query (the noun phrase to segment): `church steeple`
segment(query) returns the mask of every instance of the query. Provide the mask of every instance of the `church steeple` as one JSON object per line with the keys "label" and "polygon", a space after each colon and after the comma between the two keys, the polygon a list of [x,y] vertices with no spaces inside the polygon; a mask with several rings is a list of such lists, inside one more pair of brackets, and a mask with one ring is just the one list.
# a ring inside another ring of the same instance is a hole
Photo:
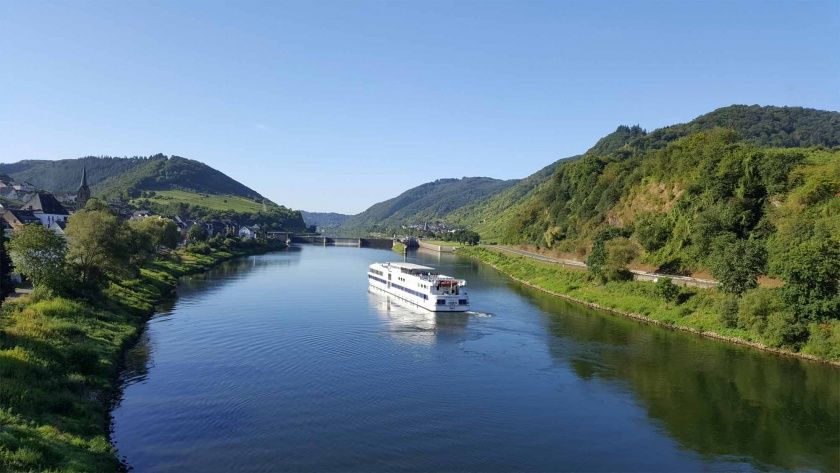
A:
{"label": "church steeple", "polygon": [[83,166],[83,172],[81,181],[80,186],[77,192],[76,199],[76,208],[80,209],[84,208],[87,202],[91,196],[91,192],[88,185],[87,181],[87,177],[86,166]]}

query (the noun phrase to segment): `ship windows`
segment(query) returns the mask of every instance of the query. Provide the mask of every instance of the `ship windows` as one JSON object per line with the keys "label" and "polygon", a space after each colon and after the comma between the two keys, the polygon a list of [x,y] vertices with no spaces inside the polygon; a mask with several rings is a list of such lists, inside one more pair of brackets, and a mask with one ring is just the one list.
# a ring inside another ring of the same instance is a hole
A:
{"label": "ship windows", "polygon": [[445,305],[446,303],[445,299],[437,299],[436,304],[439,305]]}
{"label": "ship windows", "polygon": [[383,276],[383,272],[379,270],[373,269],[369,269],[369,272],[375,274],[379,276]]}
{"label": "ship windows", "polygon": [[459,305],[466,305],[468,304],[468,300],[466,299],[459,299],[458,301]]}

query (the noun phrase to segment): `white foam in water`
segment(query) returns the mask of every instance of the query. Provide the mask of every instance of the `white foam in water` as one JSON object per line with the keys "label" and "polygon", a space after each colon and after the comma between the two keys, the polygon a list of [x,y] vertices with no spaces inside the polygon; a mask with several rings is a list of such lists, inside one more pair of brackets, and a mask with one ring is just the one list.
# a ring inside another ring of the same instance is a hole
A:
{"label": "white foam in water", "polygon": [[466,313],[472,316],[479,317],[494,317],[494,314],[488,313],[471,311],[467,311]]}

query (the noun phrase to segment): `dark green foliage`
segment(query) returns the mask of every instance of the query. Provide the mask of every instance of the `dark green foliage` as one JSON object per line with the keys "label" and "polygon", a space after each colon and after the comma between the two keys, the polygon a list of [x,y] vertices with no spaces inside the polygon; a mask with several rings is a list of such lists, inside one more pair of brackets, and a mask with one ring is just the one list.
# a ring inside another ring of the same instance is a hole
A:
{"label": "dark green foliage", "polygon": [[638,251],[636,244],[625,237],[616,237],[606,242],[605,247],[607,255],[606,262],[603,268],[603,276],[605,280],[612,281],[631,280],[633,276],[628,269],[628,265],[637,257]]}
{"label": "dark green foliage", "polygon": [[739,301],[737,323],[739,327],[749,330],[755,333],[764,334],[766,330],[768,321],[772,314],[783,312],[787,310],[777,291],[763,288],[759,288],[753,290],[747,291]]}
{"label": "dark green foliage", "polygon": [[188,241],[193,242],[202,242],[208,239],[208,233],[206,228],[203,225],[195,224],[188,229],[186,236]]}
{"label": "dark green foliage", "polygon": [[720,289],[725,292],[738,295],[743,294],[746,290],[756,287],[758,276],[764,273],[766,269],[766,249],[761,241],[737,239],[732,234],[726,234],[716,239],[711,264],[711,268],[714,275],[720,283]]}
{"label": "dark green foliage", "polygon": [[738,297],[732,294],[728,294],[724,298],[720,300],[718,309],[721,321],[725,327],[730,328],[736,327],[738,322]]}
{"label": "dark green foliage", "polygon": [[653,252],[660,249],[667,243],[668,239],[671,235],[672,225],[666,215],[648,213],[637,218],[634,227],[634,235],[642,247],[649,252]]}
{"label": "dark green foliage", "polygon": [[782,289],[782,294],[785,301],[792,306],[801,319],[818,322],[830,319],[840,319],[840,294],[837,289],[840,282],[840,244],[837,240],[826,238],[807,241],[796,246],[786,255],[787,261],[779,267],[780,276],[785,280],[785,285]]}
{"label": "dark green foliage", "polygon": [[646,148],[659,148],[680,137],[717,127],[732,129],[745,139],[761,146],[784,147],[804,147],[819,146],[832,147],[840,145],[840,113],[799,107],[790,107],[731,105],[701,116],[687,123],[667,127],[653,131],[639,140],[639,146]]}
{"label": "dark green foliage", "polygon": [[474,231],[466,230],[460,230],[452,234],[452,241],[454,241],[468,245],[477,245],[480,240],[480,235]]}
{"label": "dark green foliage", "polygon": [[15,291],[10,278],[11,266],[11,259],[8,251],[6,247],[6,240],[7,240],[5,232],[0,225],[0,302],[8,295]]}
{"label": "dark green foliage", "polygon": [[667,302],[676,302],[680,295],[680,288],[672,282],[672,278],[662,277],[656,281],[655,288],[656,294],[663,300]]}
{"label": "dark green foliage", "polygon": [[604,155],[612,153],[620,149],[624,146],[638,138],[642,137],[646,135],[646,131],[638,125],[631,126],[621,125],[612,133],[602,138],[591,148],[587,152],[587,154]]}

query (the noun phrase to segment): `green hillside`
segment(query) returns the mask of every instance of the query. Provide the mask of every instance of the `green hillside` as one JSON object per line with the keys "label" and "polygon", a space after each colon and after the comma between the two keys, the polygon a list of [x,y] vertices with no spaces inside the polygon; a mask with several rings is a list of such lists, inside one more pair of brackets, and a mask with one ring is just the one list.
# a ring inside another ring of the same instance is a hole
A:
{"label": "green hillside", "polygon": [[314,212],[300,211],[305,222],[309,226],[314,226],[320,228],[337,228],[344,224],[351,216],[350,215],[332,212]]}
{"label": "green hillside", "polygon": [[344,222],[342,229],[347,231],[386,230],[399,228],[403,224],[416,224],[442,220],[451,213],[463,207],[477,202],[511,187],[519,181],[513,180],[506,181],[484,177],[465,177],[460,179],[441,179],[412,188],[396,197],[376,204],[359,214],[352,216]]}
{"label": "green hillside", "polygon": [[[840,146],[840,113],[795,107],[769,107],[735,105],[714,110],[687,123],[665,127],[648,133],[639,127],[620,126],[617,130],[601,139],[582,156],[588,157],[597,156],[610,156],[619,161],[629,160],[623,172],[629,172],[641,158],[641,154],[662,148],[683,137],[716,128],[724,128],[734,131],[738,141],[755,146],[766,147],[778,146],[791,147],[823,146],[828,147]],[[557,194],[556,182],[566,179],[569,172],[600,172],[600,168],[582,169],[589,164],[580,164],[576,158],[557,162],[521,181],[520,190],[528,181],[527,192],[506,195],[498,194],[450,216],[450,222],[469,227],[479,232],[485,240],[509,242],[538,242],[544,232],[557,225],[549,225],[551,219],[538,218],[537,213],[548,211],[550,196]],[[565,200],[574,200],[572,205],[588,205],[597,197],[602,207],[610,205],[617,195],[604,196],[594,189],[589,202],[582,204],[583,195],[560,197]],[[544,223],[534,225],[527,223],[537,220]],[[591,164],[591,158],[583,161]],[[577,170],[565,170],[569,166]],[[615,167],[610,172],[619,172]],[[554,212],[559,211],[554,204]]]}
{"label": "green hillside", "polygon": [[198,161],[175,156],[170,157],[160,154],[148,157],[121,158],[105,157],[90,157],[52,161],[30,160],[0,165],[0,174],[6,174],[18,181],[26,181],[39,188],[58,193],[75,192],[79,186],[83,169],[87,169],[88,181],[94,197],[127,202],[135,208],[150,210],[160,215],[190,219],[225,219],[244,224],[258,223],[270,228],[298,231],[305,230],[305,225],[300,213],[269,201],[255,191],[217,170]]}
{"label": "green hillside", "polygon": [[95,196],[106,197],[124,196],[137,197],[141,191],[182,190],[211,194],[239,196],[262,202],[263,198],[260,194],[217,170],[198,161],[175,156],[169,157],[159,154],[148,157],[121,158],[107,157],[91,157],[50,161],[42,160],[27,160],[9,164],[0,164],[0,174],[8,174],[16,180],[29,182],[39,188],[55,192],[74,192],[79,186],[83,168],[87,169],[89,184]]}
{"label": "green hillside", "polygon": [[[622,285],[628,263],[645,264],[662,272],[676,274],[707,272],[721,283],[712,307],[700,307],[697,301],[679,306],[684,317],[699,317],[708,309],[714,331],[741,330],[746,339],[832,359],[840,357],[840,113],[796,108],[734,106],[712,112],[691,122],[647,132],[623,126],[579,158],[554,164],[552,174],[519,198],[502,192],[469,210],[484,219],[471,226],[487,241],[530,244],[550,252],[577,254],[589,264],[588,284],[603,287],[595,280],[615,282],[608,296],[615,298],[635,287]],[[765,287],[757,287],[758,277],[768,277]]]}

